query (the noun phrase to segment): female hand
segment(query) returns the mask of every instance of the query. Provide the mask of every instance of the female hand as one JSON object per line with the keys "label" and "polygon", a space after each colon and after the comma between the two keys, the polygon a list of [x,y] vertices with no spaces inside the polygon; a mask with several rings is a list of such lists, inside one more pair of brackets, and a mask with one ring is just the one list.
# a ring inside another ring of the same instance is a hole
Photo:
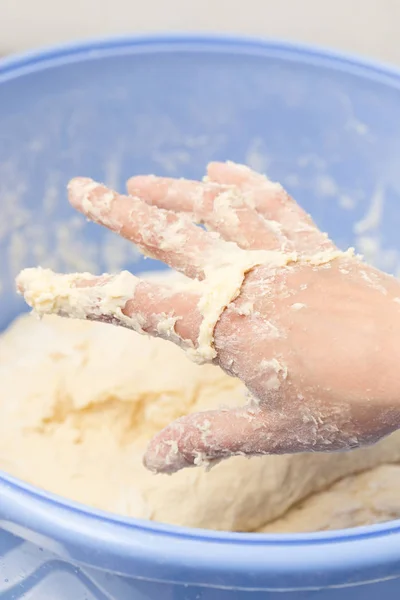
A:
{"label": "female hand", "polygon": [[[400,427],[400,282],[367,265],[351,252],[341,253],[281,187],[244,166],[231,163],[209,164],[207,181],[201,182],[136,176],[128,182],[128,196],[122,196],[89,179],[77,178],[69,184],[70,203],[87,217],[132,241],[146,254],[162,261],[195,281],[170,287],[139,279],[126,272],[116,276],[56,275],[47,270],[27,269],[18,277],[18,288],[37,311],[111,322],[176,342],[197,360],[216,363],[227,373],[244,381],[249,392],[247,404],[243,408],[214,410],[182,417],[157,434],[149,445],[143,462],[152,471],[170,473],[188,466],[210,464],[233,455],[254,455],[347,450],[375,442]],[[192,223],[204,223],[208,232]]]}

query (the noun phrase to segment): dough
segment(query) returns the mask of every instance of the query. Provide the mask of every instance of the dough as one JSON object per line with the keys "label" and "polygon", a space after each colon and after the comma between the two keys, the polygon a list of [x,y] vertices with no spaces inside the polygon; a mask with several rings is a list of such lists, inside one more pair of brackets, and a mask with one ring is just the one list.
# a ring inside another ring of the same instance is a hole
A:
{"label": "dough", "polygon": [[[147,338],[125,329],[86,321],[76,321],[49,316],[40,321],[27,314],[19,318],[0,339],[0,468],[17,477],[60,495],[107,511],[180,525],[227,530],[248,531],[260,530],[268,524],[268,531],[293,531],[352,525],[398,516],[400,467],[384,464],[400,462],[400,434],[396,433],[373,447],[346,453],[275,456],[249,459],[236,457],[218,464],[209,473],[200,468],[183,470],[171,476],[150,474],[142,465],[143,452],[151,436],[174,419],[187,413],[222,406],[244,405],[244,386],[214,366],[193,364],[179,348],[164,340]],[[322,494],[316,494],[342,477],[379,467],[343,481]]]}
{"label": "dough", "polygon": [[264,527],[261,531],[268,533],[277,533],[304,532],[341,529],[377,523],[400,518],[400,502],[399,498],[400,480],[400,465],[383,465],[357,475],[347,477],[332,486],[327,490],[312,496],[287,512],[282,518],[278,519]]}

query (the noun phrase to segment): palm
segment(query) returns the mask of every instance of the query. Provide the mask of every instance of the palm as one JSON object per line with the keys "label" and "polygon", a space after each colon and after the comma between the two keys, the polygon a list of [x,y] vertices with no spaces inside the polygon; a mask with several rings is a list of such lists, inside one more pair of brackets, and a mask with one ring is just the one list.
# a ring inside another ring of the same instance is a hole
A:
{"label": "palm", "polygon": [[[395,376],[399,355],[395,344],[400,325],[400,285],[395,279],[369,267],[349,253],[340,253],[324,234],[320,232],[299,206],[279,187],[241,165],[214,164],[209,167],[209,182],[203,183],[138,176],[127,183],[130,196],[120,196],[89,180],[79,179],[70,183],[70,201],[89,217],[135,242],[144,252],[163,261],[195,280],[195,284],[169,288],[125,275],[123,290],[120,277],[45,276],[33,270],[24,271],[18,280],[28,302],[41,311],[108,321],[175,341],[198,360],[217,362],[226,372],[243,380],[249,391],[248,403],[240,409],[223,409],[186,416],[168,426],[151,441],[144,461],[151,470],[169,472],[195,464],[208,464],[236,454],[257,455],[261,454],[348,449],[376,441],[400,426],[400,415]],[[39,289],[53,287],[54,302],[41,305]],[[221,282],[222,300],[214,301],[214,285]],[[212,235],[193,225],[192,220],[205,224]],[[207,325],[211,331],[211,343],[204,342]],[[237,266],[241,261],[248,266],[241,271]]]}

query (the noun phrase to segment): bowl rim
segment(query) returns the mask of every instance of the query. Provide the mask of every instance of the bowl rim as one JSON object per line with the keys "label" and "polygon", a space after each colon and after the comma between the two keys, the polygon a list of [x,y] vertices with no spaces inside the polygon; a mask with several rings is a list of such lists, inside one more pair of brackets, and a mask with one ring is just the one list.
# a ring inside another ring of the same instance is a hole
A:
{"label": "bowl rim", "polygon": [[[0,525],[3,529],[76,562],[110,570],[144,580],[217,587],[222,589],[271,590],[311,590],[323,587],[339,587],[400,577],[400,521],[344,530],[303,534],[265,534],[224,532],[174,526],[145,520],[122,517],[73,502],[35,487],[0,471]],[[377,62],[313,46],[283,41],[227,35],[160,34],[141,36],[121,36],[88,40],[53,46],[0,59],[0,84],[12,79],[59,65],[130,53],[191,52],[218,52],[253,56],[276,57],[309,65],[324,66],[400,88],[400,70]]]}

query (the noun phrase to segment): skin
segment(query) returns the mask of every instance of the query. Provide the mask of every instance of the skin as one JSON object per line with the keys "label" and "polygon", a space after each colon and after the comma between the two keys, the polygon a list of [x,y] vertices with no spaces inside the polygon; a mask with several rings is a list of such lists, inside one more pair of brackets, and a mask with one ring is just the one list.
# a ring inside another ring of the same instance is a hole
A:
{"label": "skin", "polygon": [[[374,443],[400,427],[400,343],[400,282],[362,262],[360,258],[344,253],[320,264],[312,264],[309,257],[335,255],[336,247],[315,225],[310,218],[282,188],[244,166],[231,163],[211,163],[208,168],[207,182],[198,182],[139,176],[128,180],[128,196],[122,196],[86,179],[73,179],[69,186],[69,198],[72,205],[87,217],[129,239],[146,253],[159,259],[190,277],[202,280],[207,266],[224,250],[225,239],[246,250],[264,249],[298,254],[299,259],[282,268],[264,264],[251,270],[246,276],[239,295],[223,312],[214,329],[215,362],[229,375],[242,379],[249,392],[248,403],[240,409],[221,409],[186,416],[172,423],[153,438],[144,457],[144,463],[151,471],[171,473],[195,464],[211,464],[237,454],[249,456],[303,452],[328,452],[346,450]],[[176,341],[184,348],[196,344],[202,317],[197,308],[201,293],[139,281],[134,296],[122,309],[126,316],[141,315],[146,333],[158,336],[157,325],[166,314],[175,318]],[[104,279],[83,279],[78,284],[84,299],[88,287],[104,284]],[[171,231],[183,234],[182,244],[169,243]],[[107,317],[89,309],[86,318],[108,321]],[[208,232],[197,227],[193,222],[206,224]]]}

